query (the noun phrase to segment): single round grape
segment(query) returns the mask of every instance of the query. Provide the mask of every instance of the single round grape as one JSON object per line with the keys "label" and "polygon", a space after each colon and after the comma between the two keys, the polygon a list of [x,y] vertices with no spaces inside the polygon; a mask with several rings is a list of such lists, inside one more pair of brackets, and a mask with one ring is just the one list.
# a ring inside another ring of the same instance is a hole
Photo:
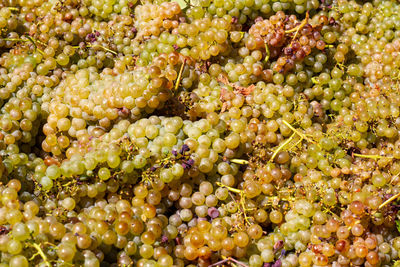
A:
{"label": "single round grape", "polygon": [[9,266],[15,267],[19,266],[24,267],[30,266],[29,265],[28,261],[26,257],[22,255],[16,255],[11,258],[9,262]]}
{"label": "single round grape", "polygon": [[98,172],[98,175],[101,180],[107,180],[111,177],[111,173],[109,169],[104,167],[102,168],[100,168]]}

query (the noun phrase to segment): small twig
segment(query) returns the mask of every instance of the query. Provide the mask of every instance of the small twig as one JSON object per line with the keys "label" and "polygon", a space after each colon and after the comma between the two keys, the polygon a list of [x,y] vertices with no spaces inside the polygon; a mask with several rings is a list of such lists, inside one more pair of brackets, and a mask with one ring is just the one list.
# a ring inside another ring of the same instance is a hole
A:
{"label": "small twig", "polygon": [[41,49],[40,50],[37,46],[35,41],[32,37],[28,36],[26,36],[27,40],[16,38],[6,38],[0,39],[4,41],[19,42],[31,42],[33,45],[35,49],[36,50],[40,52],[41,54],[45,54],[44,53]]}
{"label": "small twig", "polygon": [[346,67],[348,66],[346,66],[343,64],[338,62],[337,64],[336,62],[336,66],[337,66],[343,71],[348,68]]}
{"label": "small twig", "polygon": [[306,15],[305,19],[302,22],[302,23],[295,27],[289,30],[285,31],[286,34],[290,33],[295,32],[295,34],[293,38],[294,39],[296,38],[299,31],[301,29],[308,23],[309,15],[308,11],[307,10]]}
{"label": "small twig", "polygon": [[356,220],[352,225],[348,226],[348,230],[351,230],[354,225],[361,223],[361,221],[360,220]]}
{"label": "small twig", "polygon": [[298,135],[303,139],[307,140],[308,142],[315,143],[315,141],[309,138],[303,133],[302,133],[296,129],[285,120],[282,120],[282,122],[294,132]]}
{"label": "small twig", "polygon": [[30,42],[34,45],[35,49],[38,50],[43,56],[44,52],[40,49],[38,48],[35,41],[32,37],[28,36],[26,36]]}
{"label": "small twig", "polygon": [[230,159],[229,161],[233,163],[244,165],[248,164],[249,162],[249,161],[242,159]]}
{"label": "small twig", "polygon": [[220,182],[216,182],[216,183],[218,186],[227,188],[228,190],[233,192],[236,193],[241,194],[242,192],[242,190],[235,188],[225,185]]}
{"label": "small twig", "polygon": [[394,157],[392,156],[388,156],[372,155],[365,155],[357,153],[352,153],[352,155],[358,157],[362,158],[375,159],[391,159]]}
{"label": "small twig", "polygon": [[335,213],[331,211],[331,209],[325,206],[323,208],[323,212],[326,213],[328,213],[334,216],[335,215],[337,215]]}
{"label": "small twig", "polygon": [[[290,150],[295,147],[305,139],[306,140],[311,143],[315,143],[315,141],[307,137],[307,135],[301,132],[294,128],[291,124],[284,120],[281,121],[294,132],[293,133],[286,141],[285,141],[281,144],[279,146],[274,152],[272,156],[269,161],[272,162],[278,153],[288,144],[293,140],[296,134],[301,138],[292,146],[291,146],[289,150]],[[317,145],[319,146],[318,142]]]}
{"label": "small twig", "polygon": [[229,257],[227,258],[222,260],[208,266],[209,267],[217,266],[226,262],[230,262],[230,261],[235,263],[243,267],[249,267],[249,266],[231,257]]}
{"label": "small twig", "polygon": [[181,81],[184,68],[186,61],[186,59],[185,59],[182,64],[180,68],[179,72],[175,85],[175,91],[177,90]]}
{"label": "small twig", "polygon": [[35,243],[32,244],[32,245],[37,251],[37,253],[33,255],[31,259],[29,260],[33,260],[33,259],[36,255],[40,255],[44,262],[48,267],[52,267],[51,266],[50,262],[49,262],[47,257],[39,245]]}
{"label": "small twig", "polygon": [[230,261],[232,261],[241,266],[245,267],[249,267],[249,266],[233,258],[229,257]]}
{"label": "small twig", "polygon": [[[292,141],[296,134],[295,131],[289,138],[279,145],[279,146],[274,152],[272,156],[269,161],[272,162],[278,153],[288,144]],[[300,140],[302,140],[301,138]]]}
{"label": "small twig", "polygon": [[35,41],[33,42],[38,43],[43,46],[47,46],[48,45],[43,42],[39,40],[34,39],[30,36],[29,35],[25,35],[28,39],[32,39],[32,41]]}
{"label": "small twig", "polygon": [[392,177],[391,181],[390,182],[391,185],[397,177],[398,178],[400,174],[400,172],[398,173]]}
{"label": "small twig", "polygon": [[302,138],[298,138],[300,139],[288,149],[290,151],[294,148],[299,144],[301,143],[303,139]]}
{"label": "small twig", "polygon": [[270,51],[267,43],[265,40],[265,44],[266,56],[264,60],[265,62],[269,62],[268,61],[270,57]]}
{"label": "small twig", "polygon": [[103,49],[108,52],[113,53],[111,54],[117,55],[117,52],[114,51],[103,46],[98,44],[93,44],[95,45],[87,45],[88,48],[93,48],[98,47]]}
{"label": "small twig", "polygon": [[382,209],[382,208],[398,198],[400,195],[400,193],[396,193],[398,194],[394,195],[381,204],[378,208],[378,209]]}
{"label": "small twig", "polygon": [[[245,204],[245,196],[244,191],[239,189],[235,188],[225,185],[220,182],[216,182],[216,183],[218,186],[227,188],[230,191],[239,194],[240,196],[239,206],[241,206],[245,221],[250,225],[250,220],[249,222],[248,217],[246,213],[249,209],[246,209]],[[232,195],[231,197],[233,198]]]}
{"label": "small twig", "polygon": [[28,40],[19,39],[15,38],[2,38],[1,40],[5,41],[18,42],[28,42]]}

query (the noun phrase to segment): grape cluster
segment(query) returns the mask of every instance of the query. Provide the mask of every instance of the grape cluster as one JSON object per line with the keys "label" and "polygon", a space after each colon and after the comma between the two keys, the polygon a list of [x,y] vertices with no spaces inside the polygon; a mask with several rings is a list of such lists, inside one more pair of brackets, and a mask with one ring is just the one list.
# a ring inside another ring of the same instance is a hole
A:
{"label": "grape cluster", "polygon": [[[105,74],[100,76],[94,71],[90,69],[81,70],[65,78],[65,80],[50,93],[50,101],[42,104],[43,109],[48,112],[47,122],[43,127],[43,132],[47,137],[42,143],[42,147],[44,151],[49,152],[57,156],[61,154],[63,150],[69,147],[72,142],[65,134],[68,133],[68,137],[75,138],[80,145],[85,145],[89,142],[89,137],[93,135],[92,131],[97,131],[98,137],[104,133],[104,129],[108,129],[116,119],[123,117],[135,116],[139,117],[142,111],[150,113],[161,106],[170,97],[170,92],[166,84],[168,80],[158,77],[160,70],[156,65],[150,68],[140,69],[115,76]],[[66,154],[70,154],[67,149]]]}
{"label": "grape cluster", "polygon": [[164,2],[159,5],[155,4],[150,4],[140,5],[135,8],[135,16],[137,19],[135,25],[138,32],[136,38],[144,38],[152,36],[160,36],[164,29],[168,31],[169,30],[177,28],[179,24],[178,16],[181,12],[180,6],[175,2]]}
{"label": "grape cluster", "polygon": [[277,72],[285,72],[293,68],[296,61],[301,61],[310,54],[312,49],[315,48],[322,51],[325,47],[325,42],[321,38],[321,30],[323,25],[328,24],[328,20],[326,16],[322,16],[318,19],[322,22],[316,25],[312,25],[308,23],[308,12],[303,22],[299,22],[295,15],[287,16],[284,12],[280,11],[266,20],[257,20],[255,24],[253,24],[249,30],[250,35],[246,42],[246,47],[250,50],[258,49],[265,45],[267,52],[267,56],[278,57],[274,66],[273,70]]}

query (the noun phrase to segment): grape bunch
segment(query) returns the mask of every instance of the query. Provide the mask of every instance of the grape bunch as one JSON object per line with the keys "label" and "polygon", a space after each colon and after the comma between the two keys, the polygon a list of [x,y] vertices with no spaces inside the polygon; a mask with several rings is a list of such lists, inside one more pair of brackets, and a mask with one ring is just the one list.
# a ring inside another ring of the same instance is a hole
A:
{"label": "grape bunch", "polygon": [[264,44],[267,51],[267,56],[278,57],[274,66],[273,70],[277,72],[286,72],[294,67],[294,63],[297,61],[301,61],[310,54],[312,49],[315,48],[322,51],[325,47],[325,41],[321,39],[321,34],[322,26],[328,24],[328,20],[326,16],[319,17],[319,24],[315,25],[308,24],[309,15],[306,12],[306,18],[301,22],[298,21],[295,15],[287,16],[281,10],[267,20],[257,19],[256,23],[252,25],[249,31],[250,36],[246,41],[246,46],[249,50],[260,49]]}

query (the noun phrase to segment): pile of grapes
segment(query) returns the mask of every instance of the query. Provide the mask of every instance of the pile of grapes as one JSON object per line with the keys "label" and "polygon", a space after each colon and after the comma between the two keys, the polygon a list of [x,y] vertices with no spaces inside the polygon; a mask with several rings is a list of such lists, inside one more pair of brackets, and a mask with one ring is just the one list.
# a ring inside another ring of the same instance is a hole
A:
{"label": "pile of grapes", "polygon": [[69,267],[73,266],[204,267],[228,266],[245,267],[357,267],[400,267],[400,2],[395,0],[171,0],[0,0],[0,267]]}

